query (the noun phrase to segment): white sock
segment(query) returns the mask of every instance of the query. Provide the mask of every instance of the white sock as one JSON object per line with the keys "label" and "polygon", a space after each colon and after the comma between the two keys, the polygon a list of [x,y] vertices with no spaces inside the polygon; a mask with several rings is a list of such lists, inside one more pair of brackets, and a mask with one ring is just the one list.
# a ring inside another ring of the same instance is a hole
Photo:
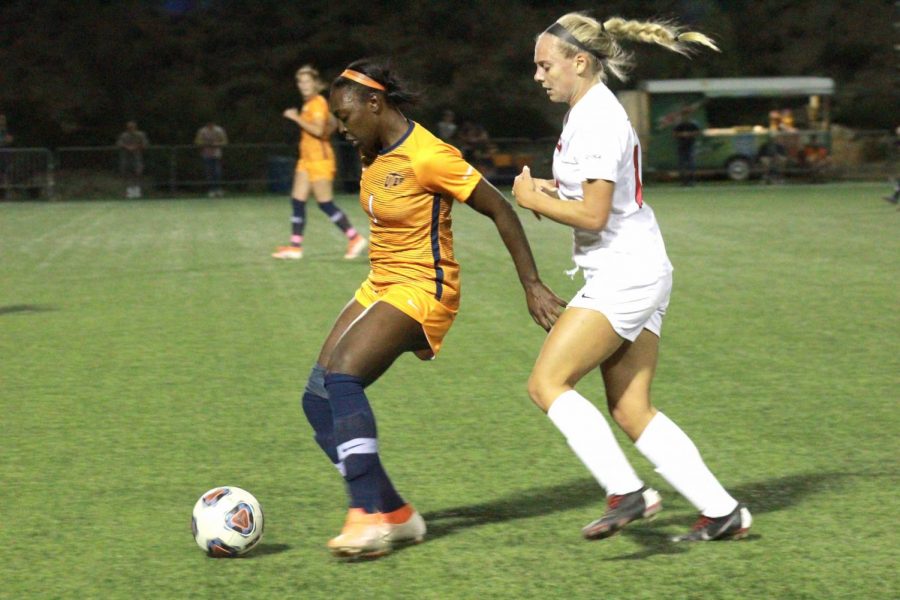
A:
{"label": "white sock", "polygon": [[574,390],[570,390],[560,395],[552,404],[547,414],[556,427],[562,432],[571,448],[599,483],[606,491],[607,495],[620,495],[636,491],[643,486],[643,482],[637,476],[617,442],[609,425],[597,408]]}
{"label": "white sock", "polygon": [[737,501],[731,497],[704,463],[696,446],[686,434],[672,421],[659,411],[648,424],[635,444],[638,450],[653,463],[658,473],[705,516],[718,517],[730,514],[737,507]]}

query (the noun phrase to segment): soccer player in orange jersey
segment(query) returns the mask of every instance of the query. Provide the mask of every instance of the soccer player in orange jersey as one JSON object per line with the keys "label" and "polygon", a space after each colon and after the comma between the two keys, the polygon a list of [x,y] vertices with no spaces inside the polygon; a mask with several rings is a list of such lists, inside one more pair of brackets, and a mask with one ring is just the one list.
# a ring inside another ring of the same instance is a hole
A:
{"label": "soccer player in orange jersey", "polygon": [[303,239],[306,221],[306,202],[311,190],[321,209],[335,225],[341,229],[347,237],[348,243],[344,258],[351,259],[360,255],[366,247],[366,239],[352,226],[347,217],[333,202],[333,181],[336,170],[334,151],[330,142],[334,119],[330,115],[327,101],[320,93],[323,87],[318,71],[308,64],[298,70],[296,74],[297,85],[304,102],[301,110],[290,108],[284,111],[283,116],[295,122],[300,128],[299,157],[294,176],[292,191],[292,233],[290,246],[280,246],[272,256],[279,259],[300,259],[303,255]]}
{"label": "soccer player in orange jersey", "polygon": [[343,531],[327,544],[334,555],[343,557],[380,556],[399,544],[422,541],[426,528],[423,518],[394,489],[379,458],[375,419],[363,388],[376,381],[401,354],[413,351],[421,360],[435,357],[456,315],[460,296],[460,268],[454,257],[450,215],[454,202],[462,202],[492,220],[509,253],[525,291],[526,303],[535,322],[549,330],[565,303],[541,282],[527,239],[513,208],[496,189],[462,158],[460,152],[405,116],[400,109],[415,98],[388,67],[367,59],[351,64],[331,85],[330,106],[345,137],[359,149],[364,165],[360,188],[360,204],[370,218],[370,273],[340,315],[326,339],[303,395],[303,409],[315,433],[315,439],[346,480],[351,504]]}

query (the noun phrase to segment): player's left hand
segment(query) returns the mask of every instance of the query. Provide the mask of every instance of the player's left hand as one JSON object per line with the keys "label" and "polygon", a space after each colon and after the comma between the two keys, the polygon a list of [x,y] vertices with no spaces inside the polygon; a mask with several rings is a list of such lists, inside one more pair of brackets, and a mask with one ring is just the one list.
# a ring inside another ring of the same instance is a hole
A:
{"label": "player's left hand", "polygon": [[530,173],[530,169],[526,164],[522,169],[519,175],[516,176],[513,183],[512,192],[518,204],[524,208],[531,208],[527,205],[531,192],[535,191],[534,181]]}
{"label": "player's left hand", "polygon": [[555,323],[561,313],[567,302],[558,296],[548,287],[542,282],[538,282],[529,286],[526,290],[526,300],[532,317],[537,324],[547,331],[549,331]]}
{"label": "player's left hand", "polygon": [[526,164],[523,168],[521,173],[515,177],[512,190],[512,194],[516,199],[517,204],[521,207],[531,209],[536,218],[540,220],[542,215],[534,210],[530,202],[532,195],[536,190],[535,180],[531,176],[530,169]]}

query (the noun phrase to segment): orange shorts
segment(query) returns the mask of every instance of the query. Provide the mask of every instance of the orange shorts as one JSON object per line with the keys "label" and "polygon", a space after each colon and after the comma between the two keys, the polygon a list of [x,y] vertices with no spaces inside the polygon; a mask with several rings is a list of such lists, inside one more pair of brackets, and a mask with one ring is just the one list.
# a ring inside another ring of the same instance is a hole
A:
{"label": "orange shorts", "polygon": [[408,284],[396,284],[377,289],[366,279],[355,294],[355,299],[366,309],[377,301],[383,301],[393,306],[421,324],[431,350],[416,351],[416,355],[423,360],[433,359],[440,350],[443,339],[455,319],[457,312],[443,305],[432,295],[424,290]]}
{"label": "orange shorts", "polygon": [[335,160],[331,159],[317,160],[305,160],[301,158],[297,163],[295,170],[297,172],[302,172],[306,173],[310,181],[329,180],[333,180],[336,173],[336,165]]}

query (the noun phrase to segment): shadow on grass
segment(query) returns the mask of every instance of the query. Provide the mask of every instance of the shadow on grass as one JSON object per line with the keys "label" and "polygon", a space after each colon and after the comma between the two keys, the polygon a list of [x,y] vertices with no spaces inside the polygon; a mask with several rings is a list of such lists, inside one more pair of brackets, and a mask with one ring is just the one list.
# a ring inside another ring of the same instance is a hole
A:
{"label": "shadow on grass", "polygon": [[[792,475],[739,485],[729,490],[731,495],[748,506],[754,516],[785,509],[800,503],[805,497],[842,486],[845,480],[861,474],[834,472],[823,472]],[[631,527],[622,530],[621,534],[640,544],[644,548],[631,554],[607,558],[606,561],[627,560],[637,560],[660,554],[677,554],[685,552],[691,547],[690,543],[677,544],[670,541],[670,535],[661,530],[670,525],[679,525],[688,529],[697,515],[692,515],[686,518],[678,515],[655,520],[642,527]],[[752,542],[762,538],[758,526],[742,541]]]}
{"label": "shadow on grass", "polygon": [[49,305],[21,304],[15,305],[0,306],[0,316],[12,314],[27,313],[48,312],[57,310],[56,307]]}
{"label": "shadow on grass", "polygon": [[593,480],[582,479],[550,487],[534,488],[517,493],[513,496],[485,503],[433,511],[422,514],[428,525],[428,539],[434,539],[455,533],[459,530],[489,524],[540,516],[593,504],[600,510],[603,500],[603,491]]}
{"label": "shadow on grass", "polygon": [[[578,480],[563,484],[518,492],[513,496],[486,503],[455,507],[422,514],[428,524],[428,539],[434,540],[467,528],[540,516],[594,504],[601,511],[603,499],[602,492],[593,480]],[[801,502],[810,495],[841,487],[846,479],[860,475],[859,473],[823,472],[789,475],[736,486],[730,490],[734,497],[747,504],[755,516],[788,508]],[[605,560],[636,560],[659,554],[679,554],[687,551],[691,544],[675,544],[670,541],[671,534],[665,530],[671,525],[680,525],[688,528],[696,518],[696,514],[667,516],[624,529],[621,533],[642,546],[641,550],[631,554],[609,558]],[[756,532],[745,539],[753,542],[763,536]]]}

